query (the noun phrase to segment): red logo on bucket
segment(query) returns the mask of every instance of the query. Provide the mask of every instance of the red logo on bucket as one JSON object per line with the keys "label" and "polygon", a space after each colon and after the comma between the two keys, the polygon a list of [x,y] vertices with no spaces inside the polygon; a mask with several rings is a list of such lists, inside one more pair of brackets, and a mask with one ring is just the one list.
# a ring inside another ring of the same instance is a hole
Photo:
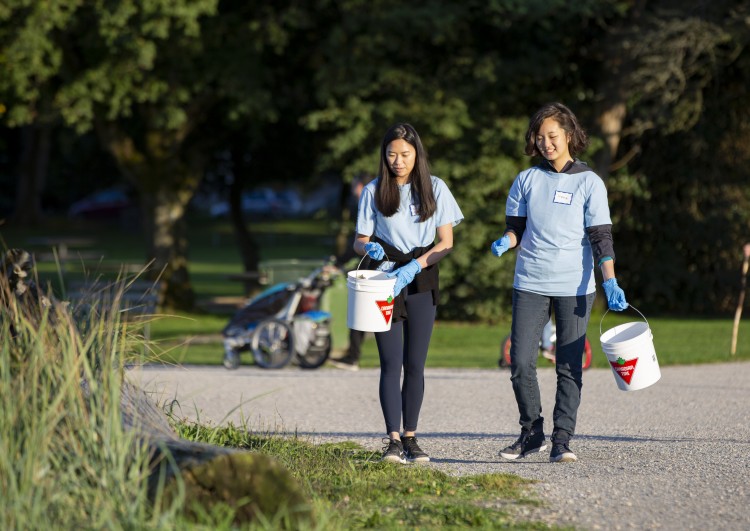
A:
{"label": "red logo on bucket", "polygon": [[635,358],[630,360],[625,360],[619,357],[617,361],[610,361],[610,363],[615,372],[629,385],[633,375],[638,359],[639,358]]}
{"label": "red logo on bucket", "polygon": [[377,304],[385,320],[386,324],[389,324],[392,316],[394,303],[392,296],[389,296],[387,300],[383,301],[375,301]]}

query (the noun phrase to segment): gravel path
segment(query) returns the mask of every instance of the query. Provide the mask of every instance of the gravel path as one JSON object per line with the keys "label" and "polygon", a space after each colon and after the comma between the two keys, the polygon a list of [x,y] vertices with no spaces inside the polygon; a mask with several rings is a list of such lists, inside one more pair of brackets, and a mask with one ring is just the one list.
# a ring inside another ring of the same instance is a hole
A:
{"label": "gravel path", "polygon": [[[578,432],[571,445],[580,461],[570,464],[550,464],[547,451],[510,463],[497,456],[498,449],[515,440],[520,430],[508,372],[499,370],[452,369],[428,369],[419,433],[421,446],[433,457],[430,465],[457,475],[503,471],[539,481],[532,486],[532,496],[544,501],[544,508],[518,507],[518,517],[584,529],[703,529],[750,530],[750,362],[663,368],[661,380],[649,388],[629,393],[618,390],[610,370],[593,368],[584,373],[583,397],[578,417]],[[378,369],[368,369],[353,373],[325,368],[309,372],[291,368],[276,371],[245,367],[230,372],[221,367],[145,368],[130,373],[162,403],[175,398],[180,402],[181,416],[211,424],[247,422],[252,429],[295,432],[315,442],[350,440],[380,451],[384,427],[378,400]],[[555,376],[552,368],[541,368],[540,374],[546,434],[551,431]]]}

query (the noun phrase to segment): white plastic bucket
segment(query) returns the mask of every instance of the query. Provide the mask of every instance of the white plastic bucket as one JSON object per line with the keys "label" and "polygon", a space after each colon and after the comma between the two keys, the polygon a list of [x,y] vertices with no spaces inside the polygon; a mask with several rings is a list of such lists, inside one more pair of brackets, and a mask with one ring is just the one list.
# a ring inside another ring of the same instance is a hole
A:
{"label": "white plastic bucket", "polygon": [[625,391],[632,391],[645,388],[657,382],[660,378],[661,374],[653,342],[653,336],[645,316],[631,305],[630,307],[637,311],[643,317],[646,322],[631,322],[618,325],[601,334],[601,323],[600,324],[600,338],[602,349],[607,357],[619,389]]}
{"label": "white plastic bucket", "polygon": [[359,270],[350,271],[347,276],[348,299],[347,312],[347,327],[351,329],[368,332],[381,332],[390,330],[392,320],[394,304],[393,290],[397,278],[388,278],[383,271]]}

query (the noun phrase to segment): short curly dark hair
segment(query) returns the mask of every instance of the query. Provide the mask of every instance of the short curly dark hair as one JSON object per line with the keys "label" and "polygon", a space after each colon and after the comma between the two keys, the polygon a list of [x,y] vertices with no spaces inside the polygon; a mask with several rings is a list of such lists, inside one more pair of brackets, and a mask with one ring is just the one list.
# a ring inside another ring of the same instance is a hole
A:
{"label": "short curly dark hair", "polygon": [[536,142],[536,137],[545,119],[551,118],[558,122],[561,128],[566,131],[570,137],[568,147],[571,155],[575,157],[584,151],[588,144],[588,138],[585,131],[580,125],[575,115],[568,107],[561,103],[557,102],[544,104],[531,118],[525,137],[526,142],[525,153],[530,156],[542,156],[537,147]]}

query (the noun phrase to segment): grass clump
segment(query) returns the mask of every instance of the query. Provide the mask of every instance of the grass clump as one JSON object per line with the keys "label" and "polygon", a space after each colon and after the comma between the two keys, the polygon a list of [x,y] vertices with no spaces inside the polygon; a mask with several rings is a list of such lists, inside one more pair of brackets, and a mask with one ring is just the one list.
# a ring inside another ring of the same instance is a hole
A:
{"label": "grass clump", "polygon": [[87,334],[81,335],[66,309],[51,298],[29,291],[23,300],[16,298],[7,286],[0,285],[3,312],[0,321],[0,488],[3,508],[0,512],[0,527],[4,529],[81,528],[105,528],[135,525],[155,525],[158,521],[147,500],[145,481],[148,459],[133,435],[123,430],[119,409],[119,396],[126,342],[109,323],[90,323]]}
{"label": "grass clump", "polygon": [[213,529],[228,528],[235,511],[227,507],[211,507],[202,514],[187,514],[185,510],[184,483],[181,477],[172,482],[174,496],[162,497],[163,489],[149,490],[149,478],[152,473],[153,457],[143,432],[124,425],[120,399],[125,385],[125,368],[130,360],[142,355],[143,340],[120,322],[116,301],[104,311],[102,307],[80,314],[40,289],[19,266],[11,283],[8,276],[0,275],[0,493],[0,529],[178,529],[202,526]]}
{"label": "grass clump", "polygon": [[531,481],[507,474],[489,474],[459,477],[451,476],[428,465],[397,465],[381,462],[379,453],[368,450],[351,442],[317,444],[295,437],[282,437],[271,434],[256,434],[243,427],[233,425],[214,427],[178,420],[176,426],[182,438],[255,450],[273,456],[284,464],[305,488],[314,505],[319,524],[327,529],[373,528],[388,529],[405,527],[426,529],[465,528],[493,529],[500,528],[531,529],[546,529],[545,524],[516,522],[509,508],[518,504],[537,504],[527,498],[525,488]]}

